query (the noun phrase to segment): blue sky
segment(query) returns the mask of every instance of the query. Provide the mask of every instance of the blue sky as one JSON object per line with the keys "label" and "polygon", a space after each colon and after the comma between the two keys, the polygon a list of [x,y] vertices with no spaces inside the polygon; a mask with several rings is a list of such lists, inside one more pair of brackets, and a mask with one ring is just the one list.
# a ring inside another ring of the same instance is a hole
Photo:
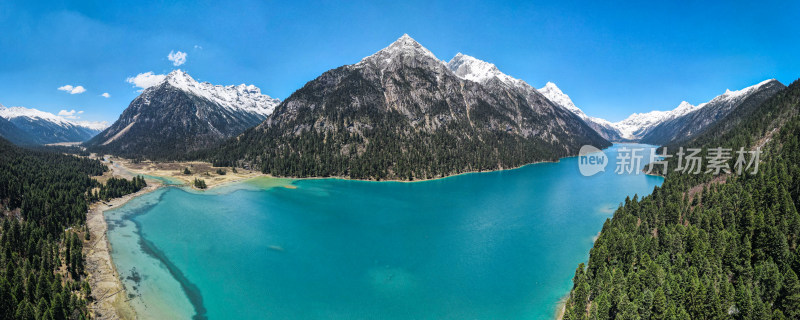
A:
{"label": "blue sky", "polygon": [[[167,57],[171,51],[186,52],[186,61],[181,67],[197,79],[217,84],[254,84],[273,97],[282,99],[326,70],[356,62],[393,42],[406,32],[446,62],[459,51],[496,64],[504,72],[540,88],[548,81],[554,82],[588,114],[617,121],[634,112],[672,109],[685,100],[698,105],[729,89],[739,89],[773,77],[787,85],[800,75],[800,2],[765,2],[647,1],[643,4],[608,1],[516,1],[458,2],[416,1],[225,1],[138,1],[127,4],[105,1],[0,1],[0,104],[29,107],[56,113],[61,109],[82,111],[81,120],[113,122],[139,92],[125,79],[143,72],[166,73],[177,67]],[[65,85],[82,86],[87,91],[73,94],[57,89]]]}

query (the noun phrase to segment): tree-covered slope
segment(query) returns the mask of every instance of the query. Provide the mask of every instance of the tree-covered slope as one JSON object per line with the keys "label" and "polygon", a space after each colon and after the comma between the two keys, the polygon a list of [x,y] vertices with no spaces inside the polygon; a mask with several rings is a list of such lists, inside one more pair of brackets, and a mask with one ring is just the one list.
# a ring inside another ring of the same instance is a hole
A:
{"label": "tree-covered slope", "polygon": [[311,176],[343,176],[362,179],[398,179],[407,180],[433,178],[464,172],[514,167],[537,161],[553,160],[576,154],[582,145],[589,144],[601,147],[611,145],[568,110],[556,106],[536,91],[522,91],[495,78],[482,83],[461,79],[429,51],[408,36],[404,36],[388,47],[356,64],[330,70],[295,92],[275,109],[265,122],[230,141],[223,148],[200,155],[218,165],[253,166],[273,175],[302,177]]}
{"label": "tree-covered slope", "polygon": [[[134,192],[144,186],[143,179],[117,180],[112,184],[102,185],[89,176],[101,175],[107,168],[98,161],[58,153],[28,150],[13,145],[0,137],[0,319],[82,319],[90,316],[85,303],[90,289],[85,279],[82,249],[85,236],[84,226],[89,202],[98,196],[119,195]],[[89,192],[94,188],[99,188],[93,197]]]}
{"label": "tree-covered slope", "polygon": [[757,174],[713,176],[669,173],[663,185],[647,197],[628,199],[605,224],[590,254],[588,265],[581,264],[576,271],[573,288],[565,307],[564,319],[800,319],[800,258],[798,248],[800,240],[800,142],[800,80],[757,107],[732,113],[685,145],[705,148],[726,147],[731,148],[765,146]]}

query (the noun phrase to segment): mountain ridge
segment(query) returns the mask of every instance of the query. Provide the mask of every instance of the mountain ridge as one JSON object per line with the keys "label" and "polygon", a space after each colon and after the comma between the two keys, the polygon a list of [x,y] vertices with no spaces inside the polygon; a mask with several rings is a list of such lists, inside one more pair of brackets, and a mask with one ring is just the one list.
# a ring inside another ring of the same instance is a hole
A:
{"label": "mountain ridge", "polygon": [[[604,119],[588,116],[579,108],[554,84],[550,82],[544,87],[539,90],[552,101],[579,116],[608,140],[618,142],[632,141],[653,144],[665,144],[677,139],[684,139],[689,135],[696,134],[713,122],[720,119],[736,108],[743,102],[754,95],[758,95],[761,99],[751,103],[759,104],[781,89],[786,87],[775,79],[767,79],[757,84],[734,91],[727,89],[724,93],[696,106],[686,101],[682,101],[676,108],[668,111],[655,110],[650,112],[634,113],[619,122],[611,122]],[[761,95],[762,90],[767,93]]]}
{"label": "mountain ridge", "polygon": [[666,120],[651,128],[643,135],[640,141],[645,143],[663,145],[686,141],[702,132],[710,126],[723,119],[734,111],[744,108],[754,108],[760,105],[787,87],[775,79],[768,79],[758,84],[736,91],[727,90],[724,94],[718,96],[708,102],[698,105],[682,115]]}
{"label": "mountain ridge", "polygon": [[218,150],[204,154],[205,158],[220,164],[254,166],[267,173],[280,176],[341,176],[362,179],[426,179],[465,172],[514,167],[537,161],[552,160],[575,154],[582,145],[591,144],[601,147],[611,145],[573,114],[555,105],[535,90],[521,90],[495,78],[488,79],[482,83],[462,79],[432,53],[407,35],[403,35],[397,41],[356,63],[329,70],[307,83],[279,105],[263,123],[239,136]]}
{"label": "mountain ridge", "polygon": [[[5,135],[11,136],[10,140],[20,144],[44,144],[66,142],[82,142],[88,140],[107,127],[107,125],[101,122],[93,122],[72,120],[33,108],[18,107],[6,107],[0,104],[0,117],[7,121],[15,127],[12,128],[5,124]],[[19,134],[10,133],[16,130]]]}

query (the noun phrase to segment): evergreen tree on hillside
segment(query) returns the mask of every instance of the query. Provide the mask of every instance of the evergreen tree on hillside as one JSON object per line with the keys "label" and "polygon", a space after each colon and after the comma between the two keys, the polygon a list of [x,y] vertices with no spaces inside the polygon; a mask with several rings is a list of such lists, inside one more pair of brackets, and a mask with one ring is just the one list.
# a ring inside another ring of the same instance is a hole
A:
{"label": "evergreen tree on hillside", "polygon": [[90,290],[86,281],[86,268],[82,252],[84,244],[79,232],[86,232],[85,223],[87,211],[91,202],[99,199],[98,194],[109,197],[122,195],[139,189],[145,185],[144,179],[137,177],[131,181],[113,178],[104,185],[89,177],[102,175],[108,169],[98,161],[49,151],[45,149],[30,150],[17,147],[0,137],[0,319],[88,319],[87,300]]}

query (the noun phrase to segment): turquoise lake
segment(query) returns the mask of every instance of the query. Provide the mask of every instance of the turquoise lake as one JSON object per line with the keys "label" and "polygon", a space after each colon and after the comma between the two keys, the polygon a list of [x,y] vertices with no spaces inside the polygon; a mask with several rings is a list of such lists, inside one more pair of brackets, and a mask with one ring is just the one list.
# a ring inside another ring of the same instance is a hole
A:
{"label": "turquoise lake", "polygon": [[328,179],[289,180],[272,188],[257,179],[200,192],[178,187],[166,187],[134,199],[119,208],[106,212],[113,258],[139,318],[280,319],[553,319],[560,301],[569,291],[577,264],[586,261],[595,236],[626,196],[650,194],[664,179],[642,174],[619,175],[614,173],[616,154],[620,147],[644,146],[625,144],[604,150],[611,162],[605,171],[589,178],[580,175],[576,157],[563,159],[557,163],[542,163],[511,170],[467,174],[423,182],[375,182]]}

